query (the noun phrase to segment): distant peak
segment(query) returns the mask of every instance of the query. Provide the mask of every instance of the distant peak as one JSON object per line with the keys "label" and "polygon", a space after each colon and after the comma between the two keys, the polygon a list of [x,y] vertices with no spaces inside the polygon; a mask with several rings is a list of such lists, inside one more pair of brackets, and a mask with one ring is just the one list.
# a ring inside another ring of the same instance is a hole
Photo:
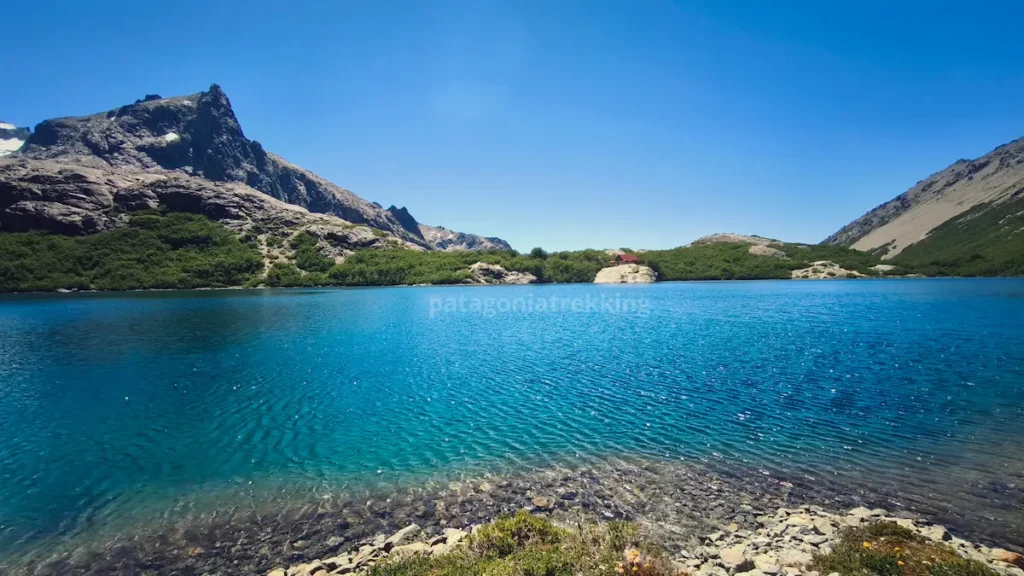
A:
{"label": "distant peak", "polygon": [[691,245],[722,243],[738,243],[754,245],[765,245],[781,243],[779,240],[763,237],[758,235],[749,235],[730,233],[718,233],[699,238],[691,243]]}
{"label": "distant peak", "polygon": [[399,208],[392,204],[387,210],[403,228],[414,235],[421,237],[422,235],[419,228],[419,224],[413,216],[409,212],[406,207]]}

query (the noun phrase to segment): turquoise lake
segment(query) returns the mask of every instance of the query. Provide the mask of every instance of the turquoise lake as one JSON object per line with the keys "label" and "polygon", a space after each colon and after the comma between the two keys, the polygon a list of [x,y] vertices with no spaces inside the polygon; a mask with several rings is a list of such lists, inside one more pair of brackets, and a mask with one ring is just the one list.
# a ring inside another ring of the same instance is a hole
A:
{"label": "turquoise lake", "polygon": [[1021,526],[1024,494],[1024,281],[1016,279],[667,283],[632,286],[581,285],[178,292],[0,296],[0,548],[7,550],[95,529],[215,510],[239,498],[282,499],[323,489],[387,488],[451,474],[517,472],[623,454],[712,464],[858,490],[886,487],[918,499],[943,501]]}

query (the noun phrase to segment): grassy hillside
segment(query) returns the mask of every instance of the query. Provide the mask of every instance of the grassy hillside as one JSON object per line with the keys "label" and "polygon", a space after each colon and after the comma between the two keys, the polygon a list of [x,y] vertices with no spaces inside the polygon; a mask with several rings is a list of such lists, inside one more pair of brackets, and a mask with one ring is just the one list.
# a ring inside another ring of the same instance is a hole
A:
{"label": "grassy hillside", "polygon": [[174,288],[222,287],[243,285],[262,271],[262,259],[257,250],[241,242],[234,233],[204,217],[181,213],[166,214],[151,213],[134,216],[127,227],[82,237],[71,237],[33,232],[0,234],[0,291],[50,291],[60,289],[89,289],[108,290]]}
{"label": "grassy hillside", "polygon": [[749,245],[737,243],[713,243],[638,254],[641,263],[650,266],[658,273],[658,279],[667,281],[690,280],[713,280],[789,278],[792,270],[808,267],[811,262],[828,259],[846,269],[859,271],[867,275],[874,275],[870,267],[880,262],[879,258],[870,254],[836,246],[826,245],[782,244],[771,246],[785,253],[788,259],[756,255],[749,253]]}
{"label": "grassy hillside", "polygon": [[1012,200],[993,205],[988,203],[978,205],[938,226],[923,240],[909,246],[890,262],[927,275],[950,276],[1015,276],[1024,275],[1024,195]]}

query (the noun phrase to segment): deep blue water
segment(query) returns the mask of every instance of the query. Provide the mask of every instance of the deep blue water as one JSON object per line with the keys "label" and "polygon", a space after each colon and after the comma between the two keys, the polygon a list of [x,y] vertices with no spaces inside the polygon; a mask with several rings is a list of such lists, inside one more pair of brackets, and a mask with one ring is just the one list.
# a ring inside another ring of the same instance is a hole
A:
{"label": "deep blue water", "polygon": [[[731,462],[751,469],[805,478],[827,477],[858,485],[898,482],[903,490],[970,506],[1021,506],[984,492],[991,485],[1015,495],[1024,480],[1024,280],[989,280],[674,283],[621,287],[592,285],[241,291],[0,296],[0,545],[22,545],[130,516],[136,518],[221,506],[242,495],[395,484],[459,470],[520,470],[620,454]],[[588,298],[631,304],[632,310],[585,309]],[[530,299],[531,311],[505,309],[516,299]],[[481,312],[472,307],[477,298],[491,300]],[[577,312],[561,299],[581,299]]]}

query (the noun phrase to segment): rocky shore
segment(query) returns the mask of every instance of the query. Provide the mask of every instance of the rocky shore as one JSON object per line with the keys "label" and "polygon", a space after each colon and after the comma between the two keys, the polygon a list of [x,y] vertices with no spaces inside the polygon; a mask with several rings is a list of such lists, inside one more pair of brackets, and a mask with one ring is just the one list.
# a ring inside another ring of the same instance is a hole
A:
{"label": "rocky shore", "polygon": [[[892,522],[934,542],[947,545],[963,558],[978,561],[1007,576],[1024,576],[1024,556],[1001,548],[989,548],[951,535],[943,526],[894,515],[882,509],[853,508],[846,513],[832,514],[817,506],[804,505],[796,508],[778,508],[774,513],[757,516],[757,529],[747,529],[734,522],[697,539],[698,545],[677,550],[672,561],[681,575],[704,576],[823,576],[809,567],[816,556],[831,553],[841,531],[877,522]],[[425,540],[415,540],[422,530],[418,524],[412,524],[389,536],[382,534],[363,542],[354,552],[271,570],[267,576],[329,576],[364,573],[378,563],[414,556],[441,556],[454,552],[468,540],[469,532],[457,529],[445,529],[443,533]],[[542,500],[541,510],[552,503]]]}
{"label": "rocky shore", "polygon": [[[73,539],[27,556],[0,560],[1,575],[268,574],[277,569],[294,576],[300,566],[311,568],[336,564],[326,575],[348,566],[352,572],[395,552],[436,552],[435,547],[458,544],[461,534],[501,516],[525,509],[564,526],[618,520],[634,521],[647,539],[664,547],[680,567],[704,575],[736,574],[756,570],[768,575],[774,565],[786,576],[796,576],[793,569],[810,554],[829,545],[836,530],[860,518],[891,517],[924,529],[941,522],[956,536],[947,540],[955,545],[971,540],[979,546],[962,544],[967,553],[993,556],[999,547],[1022,552],[1020,515],[1010,505],[1002,518],[978,517],[964,504],[908,500],[890,492],[867,493],[852,487],[779,478],[758,470],[707,467],[701,464],[658,459],[609,457],[599,462],[571,467],[547,467],[517,474],[478,474],[412,483],[403,488],[299,494],[223,507],[200,517],[189,517],[125,533]],[[389,545],[387,540],[414,524],[418,526]],[[993,498],[1015,498],[1002,490]],[[1007,576],[1024,576],[1007,566]]]}

